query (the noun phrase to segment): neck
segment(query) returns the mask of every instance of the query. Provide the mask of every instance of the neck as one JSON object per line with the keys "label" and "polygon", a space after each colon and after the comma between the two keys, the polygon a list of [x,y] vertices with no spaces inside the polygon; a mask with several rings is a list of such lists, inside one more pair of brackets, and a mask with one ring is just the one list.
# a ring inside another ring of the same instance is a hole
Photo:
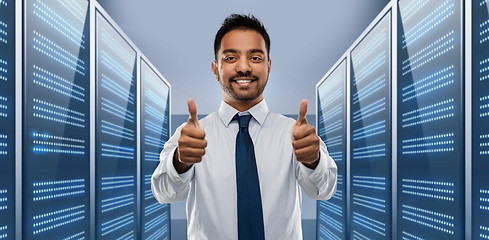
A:
{"label": "neck", "polygon": [[241,112],[247,111],[248,110],[254,106],[259,103],[263,100],[263,97],[262,96],[250,101],[240,101],[227,99],[223,99],[224,103],[225,102],[237,110]]}

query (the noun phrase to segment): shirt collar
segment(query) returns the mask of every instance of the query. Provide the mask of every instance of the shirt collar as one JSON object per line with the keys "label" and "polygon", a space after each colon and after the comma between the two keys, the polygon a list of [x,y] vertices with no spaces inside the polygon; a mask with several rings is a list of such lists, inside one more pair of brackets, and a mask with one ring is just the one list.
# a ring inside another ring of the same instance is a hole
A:
{"label": "shirt collar", "polygon": [[[267,105],[264,99],[251,108],[246,111],[250,113],[255,120],[262,126],[269,112],[268,106]],[[218,114],[221,119],[221,120],[226,127],[228,127],[233,118],[239,111],[234,108],[225,102],[223,100],[218,111]]]}

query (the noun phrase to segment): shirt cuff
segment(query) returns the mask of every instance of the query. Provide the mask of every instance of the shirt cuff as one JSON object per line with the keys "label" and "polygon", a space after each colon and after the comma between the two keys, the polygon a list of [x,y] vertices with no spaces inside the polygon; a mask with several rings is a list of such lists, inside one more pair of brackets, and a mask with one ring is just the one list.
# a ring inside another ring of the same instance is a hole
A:
{"label": "shirt cuff", "polygon": [[321,180],[327,172],[327,171],[329,167],[329,161],[332,160],[327,153],[326,153],[322,150],[321,149],[320,154],[319,162],[315,169],[312,169],[306,166],[302,163],[299,163],[301,169],[305,176],[306,176],[314,182],[316,183],[321,181]]}
{"label": "shirt cuff", "polygon": [[167,164],[167,172],[173,186],[177,188],[177,189],[188,184],[188,183],[191,179],[194,173],[194,166],[192,165],[190,169],[189,169],[185,172],[181,174],[178,174],[173,164],[173,159],[175,152],[176,147],[169,155],[167,159],[168,159]]}

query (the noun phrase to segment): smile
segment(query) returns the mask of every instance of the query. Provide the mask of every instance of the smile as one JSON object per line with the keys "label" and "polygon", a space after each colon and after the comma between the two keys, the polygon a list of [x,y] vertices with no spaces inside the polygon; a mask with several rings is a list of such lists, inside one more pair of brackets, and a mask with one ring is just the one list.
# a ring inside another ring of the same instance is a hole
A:
{"label": "smile", "polygon": [[241,83],[249,83],[253,81],[251,80],[236,80],[236,82]]}

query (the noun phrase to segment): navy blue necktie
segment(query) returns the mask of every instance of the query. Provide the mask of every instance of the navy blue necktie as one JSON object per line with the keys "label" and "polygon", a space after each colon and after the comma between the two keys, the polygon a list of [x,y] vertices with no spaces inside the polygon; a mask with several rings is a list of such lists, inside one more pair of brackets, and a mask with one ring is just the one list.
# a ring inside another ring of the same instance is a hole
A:
{"label": "navy blue necktie", "polygon": [[239,121],[239,130],[236,141],[236,172],[237,194],[238,228],[238,240],[265,240],[262,206],[260,189],[253,143],[248,130],[248,125],[252,115],[247,115],[239,116],[236,114],[233,119]]}

